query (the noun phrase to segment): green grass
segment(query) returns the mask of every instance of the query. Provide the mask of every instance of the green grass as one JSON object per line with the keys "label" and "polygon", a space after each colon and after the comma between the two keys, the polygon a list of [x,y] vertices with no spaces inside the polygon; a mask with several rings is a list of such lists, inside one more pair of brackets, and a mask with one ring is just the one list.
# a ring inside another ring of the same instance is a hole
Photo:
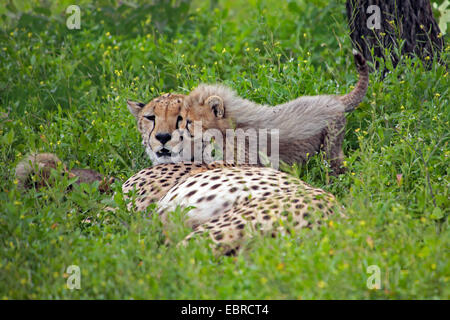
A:
{"label": "green grass", "polygon": [[[64,191],[69,181],[60,178],[55,186],[30,192],[19,191],[14,178],[14,166],[29,152],[54,152],[71,167],[91,168],[122,180],[151,164],[145,155],[133,118],[126,109],[127,98],[146,102],[166,91],[186,93],[202,82],[224,82],[249,99],[268,104],[282,103],[302,95],[347,93],[357,80],[342,3],[322,0],[289,2],[267,0],[219,2],[216,8],[202,2],[161,14],[161,7],[114,7],[109,1],[81,2],[81,30],[67,30],[64,11],[70,0],[43,9],[35,0],[0,8],[2,27],[0,31],[0,111],[9,115],[0,119],[0,157],[2,164],[0,184],[0,299],[144,298],[149,299],[411,299],[450,299],[449,231],[447,218],[449,211],[449,77],[446,68],[434,63],[428,72],[416,58],[406,58],[383,79],[379,73],[372,73],[367,99],[349,116],[345,142],[347,173],[334,179],[318,155],[302,168],[294,167],[288,171],[309,183],[333,192],[347,211],[348,219],[335,219],[316,232],[302,232],[297,237],[253,239],[242,253],[235,257],[215,257],[203,239],[184,249],[174,246],[189,230],[181,226],[182,212],[175,212],[171,226],[164,231],[157,216],[126,211],[118,182],[115,186],[118,211],[113,214],[102,211],[102,202],[108,202],[109,196],[100,194],[93,186],[82,185],[71,192]],[[81,290],[66,289],[68,265],[78,265],[81,270]],[[369,290],[366,285],[369,265],[378,265],[381,271],[381,290]],[[89,224],[82,223],[87,216],[93,221]],[[163,244],[167,236],[171,241],[170,245]],[[443,56],[448,61],[448,46]]]}

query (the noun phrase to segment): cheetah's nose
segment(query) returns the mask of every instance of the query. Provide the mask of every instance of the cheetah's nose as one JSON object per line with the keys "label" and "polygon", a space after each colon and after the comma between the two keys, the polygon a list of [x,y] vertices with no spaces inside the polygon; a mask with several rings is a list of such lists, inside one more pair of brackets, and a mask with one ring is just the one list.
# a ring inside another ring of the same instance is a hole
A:
{"label": "cheetah's nose", "polygon": [[159,141],[164,145],[165,143],[171,139],[171,134],[167,133],[159,133],[157,134],[156,134],[155,138]]}

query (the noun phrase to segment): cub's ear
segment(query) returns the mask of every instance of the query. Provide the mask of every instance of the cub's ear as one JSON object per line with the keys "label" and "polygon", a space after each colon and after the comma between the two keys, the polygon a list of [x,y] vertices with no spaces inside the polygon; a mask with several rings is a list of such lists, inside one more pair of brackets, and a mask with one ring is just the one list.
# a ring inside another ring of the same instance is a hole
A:
{"label": "cub's ear", "polygon": [[144,103],[136,102],[129,100],[127,100],[127,106],[130,112],[134,115],[137,120],[139,113],[145,105]]}
{"label": "cub's ear", "polygon": [[224,103],[222,98],[218,96],[211,96],[206,99],[205,104],[209,106],[212,110],[217,118],[223,118],[225,113]]}

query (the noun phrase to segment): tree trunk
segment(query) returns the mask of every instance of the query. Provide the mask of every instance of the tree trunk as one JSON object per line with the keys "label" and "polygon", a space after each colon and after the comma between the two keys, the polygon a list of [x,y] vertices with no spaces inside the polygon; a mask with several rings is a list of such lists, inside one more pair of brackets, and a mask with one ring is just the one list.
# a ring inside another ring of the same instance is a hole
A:
{"label": "tree trunk", "polygon": [[[400,38],[405,41],[401,51],[401,55],[416,53],[429,68],[434,57],[442,63],[440,54],[444,45],[444,40],[438,25],[433,16],[430,0],[347,0],[346,7],[348,22],[350,29],[350,35],[354,45],[363,55],[367,60],[372,61],[371,50],[373,49],[375,57],[379,57],[385,60],[390,59],[394,67],[398,64],[399,58],[394,49],[398,48]],[[390,48],[390,57],[386,57],[384,48]],[[379,63],[375,61],[375,67],[379,68]]]}

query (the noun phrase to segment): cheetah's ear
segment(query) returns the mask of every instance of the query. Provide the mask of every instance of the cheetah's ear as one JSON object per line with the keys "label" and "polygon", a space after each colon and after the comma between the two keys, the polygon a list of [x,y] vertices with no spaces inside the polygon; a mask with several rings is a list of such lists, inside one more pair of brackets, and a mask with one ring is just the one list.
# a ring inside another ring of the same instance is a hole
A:
{"label": "cheetah's ear", "polygon": [[129,100],[127,100],[127,106],[130,112],[134,115],[137,120],[139,113],[145,105],[144,103],[136,102]]}
{"label": "cheetah's ear", "polygon": [[206,99],[205,104],[209,106],[212,110],[217,118],[223,118],[225,113],[224,103],[222,98],[218,96],[211,96]]}

